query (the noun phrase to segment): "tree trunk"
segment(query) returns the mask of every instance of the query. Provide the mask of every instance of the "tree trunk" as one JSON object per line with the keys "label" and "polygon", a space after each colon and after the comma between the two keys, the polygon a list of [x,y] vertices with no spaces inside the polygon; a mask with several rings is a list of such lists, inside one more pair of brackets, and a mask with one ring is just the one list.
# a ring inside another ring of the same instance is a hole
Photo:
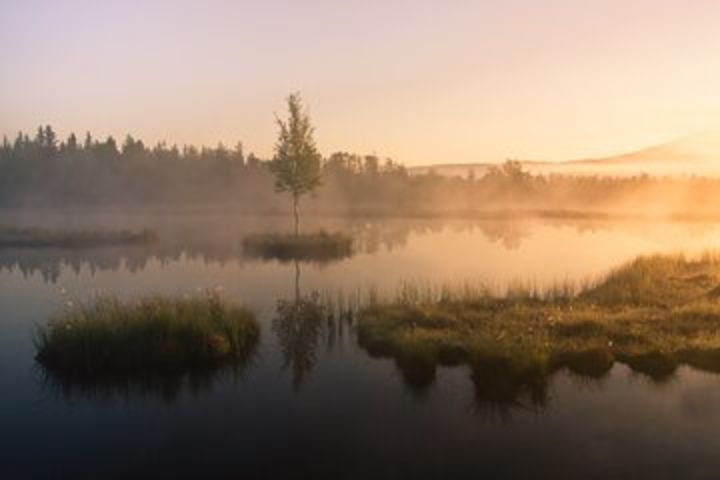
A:
{"label": "tree trunk", "polygon": [[295,231],[295,236],[298,237],[299,235],[299,199],[298,195],[294,195],[293,197],[294,219]]}
{"label": "tree trunk", "polygon": [[295,308],[297,309],[298,306],[300,302],[300,268],[298,260],[295,260],[294,265],[295,263]]}

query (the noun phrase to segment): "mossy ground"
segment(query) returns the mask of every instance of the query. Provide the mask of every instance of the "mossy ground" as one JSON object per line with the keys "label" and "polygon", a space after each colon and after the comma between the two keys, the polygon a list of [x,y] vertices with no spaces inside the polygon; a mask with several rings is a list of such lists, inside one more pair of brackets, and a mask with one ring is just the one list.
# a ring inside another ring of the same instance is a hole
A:
{"label": "mossy ground", "polygon": [[680,255],[641,257],[619,268],[600,281],[574,292],[569,288],[542,293],[516,290],[504,296],[496,296],[483,289],[442,289],[434,293],[417,290],[412,294],[404,293],[391,301],[377,301],[360,309],[358,331],[360,344],[373,354],[394,358],[408,380],[422,383],[433,379],[435,365],[465,363],[472,367],[500,363],[508,372],[520,375],[531,371],[546,374],[564,368],[590,376],[603,376],[616,360],[658,379],[667,378],[680,363],[720,372],[720,258],[707,253],[702,258],[690,259]]}

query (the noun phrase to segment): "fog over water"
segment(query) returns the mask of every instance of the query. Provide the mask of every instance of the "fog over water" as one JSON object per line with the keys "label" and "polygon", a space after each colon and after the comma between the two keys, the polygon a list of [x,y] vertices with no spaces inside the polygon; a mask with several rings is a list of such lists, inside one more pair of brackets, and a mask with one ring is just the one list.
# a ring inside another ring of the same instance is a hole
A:
{"label": "fog over water", "polygon": [[[359,219],[307,218],[305,228],[347,232],[357,240],[354,256],[335,262],[298,264],[245,258],[241,244],[243,235],[288,227],[286,217],[262,218],[222,214],[175,214],[53,213],[28,217],[22,212],[5,212],[14,224],[42,222],[46,226],[156,228],[158,242],[144,246],[86,249],[16,249],[0,251],[0,387],[5,393],[0,401],[4,427],[0,439],[4,459],[0,466],[3,478],[42,477],[58,471],[72,478],[121,478],[141,472],[163,478],[224,477],[219,472],[241,470],[255,477],[304,474],[319,478],[409,475],[430,479],[440,472],[449,475],[485,474],[507,479],[542,470],[546,478],[573,478],[580,472],[587,478],[633,478],[650,473],[659,478],[711,478],[718,469],[716,433],[720,420],[712,406],[720,393],[720,376],[684,368],[657,379],[621,364],[598,376],[563,370],[545,377],[519,378],[492,369],[469,372],[467,367],[440,367],[428,383],[409,376],[389,359],[375,358],[356,343],[354,322],[342,319],[316,326],[304,341],[279,334],[277,302],[294,299],[296,286],[304,295],[315,291],[353,291],[372,287],[391,294],[405,279],[431,283],[485,281],[501,286],[519,279],[543,285],[598,276],[639,254],[658,252],[701,252],[720,243],[720,224],[703,222],[515,220]],[[151,293],[185,293],[219,285],[227,297],[259,311],[263,334],[258,354],[243,371],[139,385],[85,385],[46,377],[33,360],[32,329],[57,311],[68,294],[82,296],[97,288],[128,298]],[[298,341],[289,357],[286,342]],[[446,453],[437,455],[438,441]]]}

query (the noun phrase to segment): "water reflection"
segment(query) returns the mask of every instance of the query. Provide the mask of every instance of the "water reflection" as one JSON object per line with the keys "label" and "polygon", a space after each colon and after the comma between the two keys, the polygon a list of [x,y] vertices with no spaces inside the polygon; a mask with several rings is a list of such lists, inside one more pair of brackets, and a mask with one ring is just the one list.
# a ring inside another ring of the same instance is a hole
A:
{"label": "water reflection", "polygon": [[393,349],[387,345],[370,342],[361,334],[357,342],[371,357],[392,359],[407,391],[420,400],[425,399],[436,380],[437,367],[468,366],[474,390],[473,412],[481,416],[508,421],[517,413],[541,413],[551,405],[550,387],[553,377],[560,372],[567,373],[587,385],[599,384],[609,376],[615,364],[625,365],[654,384],[663,385],[675,378],[680,367],[687,365],[699,371],[720,373],[720,351],[688,352],[678,355],[664,354],[660,352],[638,355],[614,356],[609,348],[575,352],[565,352],[556,354],[547,361],[530,362],[502,355],[492,356],[454,354],[450,351],[437,356],[424,351],[412,349]]}
{"label": "water reflection", "polygon": [[215,387],[225,384],[241,382],[254,359],[252,355],[240,362],[217,368],[199,368],[190,370],[153,372],[149,371],[124,375],[110,374],[81,375],[67,371],[52,370],[36,364],[36,376],[46,392],[69,403],[82,401],[108,403],[140,398],[159,398],[168,406],[177,402],[182,396],[187,395],[196,398],[210,395]]}
{"label": "water reflection", "polygon": [[323,264],[335,262],[352,257],[354,253],[352,238],[341,233],[329,233],[322,231],[317,233],[298,236],[270,234],[259,234],[243,238],[243,253],[245,257],[266,261],[276,260],[281,263],[301,262]]}
{"label": "water reflection", "polygon": [[294,392],[300,391],[316,363],[319,348],[323,339],[327,339],[328,348],[332,348],[337,330],[333,316],[329,314],[327,306],[321,302],[320,296],[316,291],[305,295],[301,293],[300,281],[301,273],[300,262],[296,260],[294,264],[294,299],[278,299],[276,307],[276,313],[273,323],[273,330],[276,335],[280,348],[283,364],[283,368],[291,372],[291,381]]}
{"label": "water reflection", "polygon": [[[675,225],[624,224],[596,222],[394,221],[323,224],[317,227],[348,232],[357,240],[358,255],[325,268],[244,259],[240,241],[246,232],[266,231],[266,224],[238,227],[226,218],[188,226],[159,224],[160,241],[148,248],[112,248],[78,251],[0,250],[0,408],[5,414],[0,444],[7,460],[0,464],[1,478],[129,478],[141,471],[157,477],[190,478],[221,476],[223,472],[244,472],[248,477],[369,478],[388,476],[415,478],[526,478],[541,471],[549,478],[685,478],[717,478],[720,462],[714,440],[720,427],[718,377],[677,366],[686,364],[702,370],[720,372],[720,356],[644,357],[616,358],[605,350],[559,355],[541,369],[496,358],[423,357],[373,349],[348,334],[353,331],[343,318],[317,315],[325,300],[307,292],[345,290],[377,285],[390,291],[404,278],[438,281],[463,280],[478,272],[503,280],[510,277],[553,279],[599,273],[641,253],[689,246],[702,248],[720,244],[717,224]],[[69,288],[97,287],[130,296],[140,291],[177,293],[219,282],[240,299],[265,312],[270,335],[263,336],[262,356],[239,371],[190,372],[158,378],[93,379],[32,374],[32,323],[45,321],[56,288],[21,276],[40,272],[48,282],[62,281]],[[276,354],[287,368],[285,376],[277,373]],[[113,223],[139,229],[153,223]],[[89,278],[87,271],[121,271]],[[332,462],[315,462],[321,449]],[[115,402],[111,408],[93,408],[101,402]],[[368,353],[391,360],[369,360]],[[290,384],[303,395],[292,395]]]}
{"label": "water reflection", "polygon": [[[205,225],[180,225],[158,227],[158,240],[149,245],[137,246],[119,246],[85,249],[34,248],[0,248],[0,272],[5,271],[11,273],[16,270],[26,277],[38,273],[46,283],[57,283],[64,268],[77,275],[86,267],[92,275],[100,271],[117,271],[125,268],[132,273],[141,272],[153,261],[159,261],[162,265],[189,260],[199,260],[205,265],[226,265],[231,264],[242,266],[249,260],[293,262],[293,258],[268,256],[256,251],[244,249],[240,240],[253,232],[243,225],[237,228],[210,227]],[[372,254],[383,248],[390,252],[405,245],[408,235],[414,231],[426,231],[424,227],[408,225],[393,227],[378,223],[355,223],[344,226],[353,240],[354,253]],[[323,265],[349,258],[349,255],[328,255],[307,259]]]}
{"label": "water reflection", "polygon": [[499,358],[476,359],[471,368],[471,378],[474,388],[474,413],[487,418],[509,421],[515,412],[525,412],[540,413],[548,407],[550,398],[549,394],[550,376],[543,371],[532,368],[519,368],[507,360]]}
{"label": "water reflection", "polygon": [[519,221],[491,221],[483,224],[481,230],[485,237],[492,242],[500,244],[508,251],[516,251],[521,247],[523,242],[531,237],[531,227],[527,222]]}
{"label": "water reflection", "polygon": [[[212,221],[177,220],[170,222],[154,219],[118,224],[130,228],[152,226],[158,231],[158,241],[146,246],[118,246],[88,249],[60,249],[52,248],[32,249],[0,248],[0,272],[17,270],[26,277],[38,272],[46,283],[56,283],[64,268],[78,275],[84,267],[92,273],[125,269],[133,273],[143,271],[151,261],[158,261],[162,264],[175,263],[184,260],[198,260],[207,265],[244,265],[247,260],[277,260],[243,249],[241,240],[261,228],[250,222],[245,222],[241,219],[227,225],[228,218]],[[360,255],[399,251],[407,248],[411,237],[438,236],[448,231],[455,235],[480,233],[483,238],[509,252],[519,251],[530,240],[540,227],[558,230],[568,228],[579,234],[628,230],[639,236],[654,236],[653,232],[641,226],[614,222],[545,220],[538,219],[482,220],[401,219],[385,220],[366,219],[349,221],[319,220],[308,228],[324,228],[343,232],[352,237],[354,253]],[[694,235],[713,234],[718,228],[716,224],[689,224],[683,227],[675,226],[679,231]],[[346,257],[315,259],[319,263],[329,263]],[[434,254],[453,255],[454,251],[442,251]],[[667,238],[669,234],[656,232],[659,237]],[[263,227],[272,221],[266,220]],[[279,259],[289,262],[294,259]]]}

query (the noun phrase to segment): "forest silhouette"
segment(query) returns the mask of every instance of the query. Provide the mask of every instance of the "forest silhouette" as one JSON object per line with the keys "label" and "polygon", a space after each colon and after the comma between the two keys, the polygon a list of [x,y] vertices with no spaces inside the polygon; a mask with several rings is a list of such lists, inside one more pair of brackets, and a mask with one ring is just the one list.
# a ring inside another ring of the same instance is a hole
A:
{"label": "forest silhouette", "polygon": [[[275,181],[271,169],[272,161],[244,151],[242,142],[230,149],[219,143],[217,147],[170,146],[162,142],[152,147],[128,135],[120,145],[112,136],[100,141],[88,133],[82,141],[74,133],[61,141],[51,126],[39,127],[34,137],[22,132],[12,141],[5,137],[0,146],[0,207],[188,208],[228,208],[251,213],[288,213],[292,206],[274,191]],[[473,174],[451,177],[437,175],[431,170],[422,174],[412,174],[401,164],[389,158],[336,151],[321,160],[323,182],[313,197],[307,199],[305,210],[311,213],[418,215],[473,215],[491,210],[521,209],[663,215],[717,215],[720,196],[720,179],[705,177],[656,177],[645,175],[626,177],[551,175],[530,174],[516,160],[498,164],[479,177]]]}

